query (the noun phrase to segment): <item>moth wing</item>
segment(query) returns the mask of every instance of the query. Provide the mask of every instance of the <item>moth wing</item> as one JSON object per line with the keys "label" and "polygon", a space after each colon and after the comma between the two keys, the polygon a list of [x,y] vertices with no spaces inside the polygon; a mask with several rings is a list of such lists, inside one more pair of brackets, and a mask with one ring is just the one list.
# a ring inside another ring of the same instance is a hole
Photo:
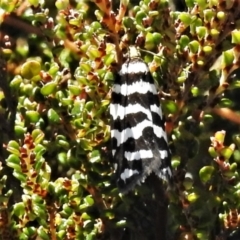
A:
{"label": "moth wing", "polygon": [[[151,172],[155,172],[161,179],[168,180],[171,174],[171,170],[169,167],[170,158],[162,113],[156,88],[152,77],[147,66],[143,61],[139,61],[140,64],[133,64],[125,65],[122,69],[122,76],[118,76],[113,88],[112,103],[110,107],[111,118],[111,123],[112,151],[114,160],[117,165],[116,172],[118,186],[121,192],[125,193],[132,189],[137,184],[144,180]],[[141,66],[140,70],[134,67],[136,67]]]}

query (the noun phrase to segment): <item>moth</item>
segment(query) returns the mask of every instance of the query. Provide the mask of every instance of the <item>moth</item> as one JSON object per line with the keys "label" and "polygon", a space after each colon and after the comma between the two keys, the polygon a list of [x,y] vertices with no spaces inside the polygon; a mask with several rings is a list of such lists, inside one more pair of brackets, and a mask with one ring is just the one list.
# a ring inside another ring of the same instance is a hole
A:
{"label": "moth", "polygon": [[121,193],[126,193],[134,188],[136,184],[141,184],[149,174],[154,173],[160,178],[166,181],[170,180],[172,176],[171,165],[171,156],[166,135],[163,116],[157,91],[154,81],[147,64],[140,58],[138,52],[134,48],[130,50],[129,57],[125,63],[121,66],[121,70],[116,75],[112,89],[112,94],[110,108],[111,132],[112,154],[114,162],[118,187]]}

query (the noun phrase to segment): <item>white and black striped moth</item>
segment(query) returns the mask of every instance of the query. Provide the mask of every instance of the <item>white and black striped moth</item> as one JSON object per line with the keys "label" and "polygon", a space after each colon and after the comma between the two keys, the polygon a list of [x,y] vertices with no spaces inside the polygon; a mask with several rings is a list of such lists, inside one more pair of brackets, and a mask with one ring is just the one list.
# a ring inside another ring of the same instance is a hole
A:
{"label": "white and black striped moth", "polygon": [[143,182],[148,175],[153,172],[162,179],[166,181],[170,180],[172,176],[171,165],[170,160],[171,156],[168,144],[158,93],[147,64],[135,52],[130,49],[130,56],[127,61],[123,64],[118,74],[116,75],[112,90],[112,97],[110,106],[111,126],[112,156],[114,160],[118,187],[121,193],[126,193],[134,188],[136,184]]}

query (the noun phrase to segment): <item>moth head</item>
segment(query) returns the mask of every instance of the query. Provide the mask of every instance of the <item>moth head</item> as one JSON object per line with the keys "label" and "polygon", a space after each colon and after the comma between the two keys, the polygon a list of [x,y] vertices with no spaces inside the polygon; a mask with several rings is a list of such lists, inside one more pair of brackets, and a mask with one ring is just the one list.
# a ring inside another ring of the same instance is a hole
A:
{"label": "moth head", "polygon": [[125,61],[128,60],[126,61],[131,60],[135,58],[141,58],[140,52],[138,48],[135,46],[132,45],[128,47],[127,50],[123,55],[124,60],[126,60],[123,62],[127,62]]}

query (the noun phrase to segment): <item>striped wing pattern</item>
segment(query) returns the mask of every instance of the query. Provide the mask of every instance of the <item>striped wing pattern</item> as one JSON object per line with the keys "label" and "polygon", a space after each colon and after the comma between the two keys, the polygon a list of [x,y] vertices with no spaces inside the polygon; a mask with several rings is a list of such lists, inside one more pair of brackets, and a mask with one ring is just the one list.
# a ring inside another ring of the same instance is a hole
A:
{"label": "striped wing pattern", "polygon": [[170,164],[170,153],[168,145],[160,103],[155,84],[147,65],[141,58],[137,57],[129,60],[123,64],[121,70],[116,76],[112,91],[112,101],[110,105],[112,153],[114,160],[118,187],[123,194],[133,189],[136,184],[140,184],[152,171],[162,179],[166,181],[170,180],[172,174]]}

